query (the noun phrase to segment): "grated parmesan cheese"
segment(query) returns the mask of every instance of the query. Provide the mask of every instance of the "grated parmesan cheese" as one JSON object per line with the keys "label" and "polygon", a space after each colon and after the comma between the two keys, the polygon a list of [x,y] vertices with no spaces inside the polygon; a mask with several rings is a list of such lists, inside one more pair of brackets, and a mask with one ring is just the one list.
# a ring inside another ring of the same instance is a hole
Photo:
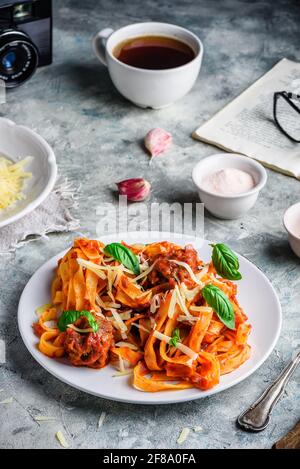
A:
{"label": "grated parmesan cheese", "polygon": [[106,417],[106,412],[102,412],[99,418],[98,423],[98,429],[102,426]]}
{"label": "grated parmesan cheese", "polygon": [[202,286],[202,282],[196,276],[190,266],[190,265],[185,262],[174,260],[170,259],[170,262],[172,262],[176,264],[185,268],[188,272],[193,281],[200,286]]}
{"label": "grated parmesan cheese", "polygon": [[99,306],[105,310],[109,310],[112,308],[119,309],[121,306],[121,304],[113,302],[104,302],[98,294],[96,296],[96,301]]}
{"label": "grated parmesan cheese", "polygon": [[[119,313],[120,318],[123,320],[127,320],[131,318],[131,312],[132,310],[128,311]],[[111,317],[106,316],[106,319],[115,323],[114,317],[113,316]],[[105,317],[104,315],[103,317]]]}
{"label": "grated parmesan cheese", "polygon": [[110,309],[115,320],[117,324],[118,328],[121,332],[121,333],[125,333],[127,331],[127,327],[125,323],[123,321],[120,315],[115,309],[112,308]]}
{"label": "grated parmesan cheese", "polygon": [[128,342],[120,341],[115,344],[116,347],[126,347],[132,350],[138,350],[138,347],[137,346],[133,344]]}
{"label": "grated parmesan cheese", "polygon": [[128,273],[133,274],[130,270],[126,268],[122,265],[115,266],[103,265],[96,264],[90,261],[81,258],[77,258],[77,263],[83,267],[95,272],[100,278],[105,279],[106,279],[105,271],[119,271],[121,270]]}
{"label": "grated parmesan cheese", "polygon": [[190,291],[184,283],[181,283],[180,286],[180,291],[184,299],[185,297],[190,303],[194,298],[201,290],[201,288],[202,287],[198,286],[191,290]]}
{"label": "grated parmesan cheese", "polygon": [[196,274],[196,276],[200,281],[208,272],[209,268],[209,264],[206,264],[200,272]]}
{"label": "grated parmesan cheese", "polygon": [[194,316],[188,317],[184,315],[179,315],[181,316],[178,316],[177,320],[180,322],[188,322],[192,323],[197,322],[200,318],[198,316]]}
{"label": "grated parmesan cheese", "polygon": [[62,432],[59,430],[55,435],[58,441],[63,448],[69,448],[69,445],[64,436]]}
{"label": "grated parmesan cheese", "polygon": [[153,269],[157,262],[158,261],[154,261],[152,265],[146,270],[132,280],[136,281],[135,282],[143,278],[148,276],[148,275]]}
{"label": "grated parmesan cheese", "polygon": [[184,427],[181,432],[177,440],[177,443],[180,444],[184,443],[186,440],[190,432],[190,429],[188,427]]}
{"label": "grated parmesan cheese", "polygon": [[111,271],[108,271],[107,274],[108,283],[107,286],[107,293],[110,298],[111,298],[112,302],[115,302],[115,299],[112,290],[113,284],[115,280],[115,272]]}
{"label": "grated parmesan cheese", "polygon": [[125,372],[125,369],[124,362],[123,358],[119,355],[119,371],[121,372]]}
{"label": "grated parmesan cheese", "polygon": [[0,178],[1,182],[0,189],[0,210],[5,209],[14,203],[25,198],[24,194],[22,192],[23,184],[25,179],[32,177],[32,173],[28,172],[24,172],[24,166],[29,163],[32,158],[28,157],[16,163],[13,162],[3,157],[0,157]]}
{"label": "grated parmesan cheese", "polygon": [[192,317],[192,316],[188,310],[185,303],[185,299],[183,298],[182,298],[178,285],[176,283],[175,288],[177,296],[178,303],[183,313],[188,317]]}
{"label": "grated parmesan cheese", "polygon": [[152,298],[150,304],[150,313],[153,314],[155,313],[160,306],[161,301],[160,296],[160,294],[155,294]]}
{"label": "grated parmesan cheese", "polygon": [[[179,341],[175,347],[177,348],[185,354],[190,357],[192,361],[196,359],[198,356],[199,355],[190,348],[180,342]],[[169,344],[170,343],[171,337],[161,333],[155,330],[153,333],[153,336]]]}
{"label": "grated parmesan cheese", "polygon": [[168,312],[168,316],[169,318],[173,318],[175,312],[175,308],[177,303],[177,294],[176,289],[174,289],[171,296]]}
{"label": "grated parmesan cheese", "polygon": [[148,333],[150,333],[150,330],[141,325],[134,323],[132,323],[131,326],[134,326]]}
{"label": "grated parmesan cheese", "polygon": [[196,426],[193,428],[194,432],[199,432],[203,431],[203,428],[200,426]]}
{"label": "grated parmesan cheese", "polygon": [[13,402],[13,398],[11,397],[5,399],[1,401],[0,400],[0,404],[11,404]]}
{"label": "grated parmesan cheese", "polygon": [[34,417],[34,420],[38,422],[42,422],[51,421],[57,420],[57,418],[55,417],[39,415],[38,415]]}
{"label": "grated parmesan cheese", "polygon": [[100,266],[90,261],[87,261],[83,259],[79,258],[77,258],[77,262],[80,266],[84,267],[89,270],[90,270],[100,277],[103,281],[104,280],[106,279],[106,275],[103,270],[107,270],[107,267],[105,266]]}
{"label": "grated parmesan cheese", "polygon": [[197,312],[209,313],[213,311],[214,310],[210,307],[204,306],[190,306],[190,310]]}
{"label": "grated parmesan cheese", "polygon": [[126,370],[122,372],[121,371],[117,371],[114,375],[111,376],[115,377],[119,377],[129,375],[133,373],[133,370]]}

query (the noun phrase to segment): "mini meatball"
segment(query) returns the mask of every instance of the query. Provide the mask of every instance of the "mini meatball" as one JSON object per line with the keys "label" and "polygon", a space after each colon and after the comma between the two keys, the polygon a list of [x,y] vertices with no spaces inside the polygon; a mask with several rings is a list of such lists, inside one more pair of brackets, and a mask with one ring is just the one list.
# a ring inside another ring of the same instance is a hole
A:
{"label": "mini meatball", "polygon": [[[99,322],[99,330],[95,333],[91,332],[87,333],[80,333],[70,328],[67,328],[64,346],[67,355],[71,362],[75,366],[85,366],[93,368],[103,368],[107,363],[109,350],[113,342],[113,328],[111,323],[108,320],[104,319]],[[80,319],[81,323],[80,324],[76,323],[76,327],[88,327],[88,325],[83,323],[84,319]]]}
{"label": "mini meatball", "polygon": [[163,278],[168,280],[171,288],[174,288],[175,282],[178,278],[179,282],[184,282],[187,286],[192,287],[194,283],[186,269],[183,267],[171,262],[172,259],[184,262],[188,264],[194,272],[198,272],[198,267],[204,264],[198,259],[197,251],[190,245],[188,245],[184,248],[170,253],[158,255],[156,258],[156,263],[155,267],[149,275],[149,280],[152,286],[158,284],[161,280]]}

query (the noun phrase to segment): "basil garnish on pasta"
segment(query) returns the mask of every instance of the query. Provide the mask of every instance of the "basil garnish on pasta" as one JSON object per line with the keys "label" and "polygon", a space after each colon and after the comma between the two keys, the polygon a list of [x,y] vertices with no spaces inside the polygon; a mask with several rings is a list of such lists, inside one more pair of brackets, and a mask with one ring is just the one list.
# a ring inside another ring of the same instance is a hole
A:
{"label": "basil garnish on pasta", "polygon": [[67,311],[63,311],[63,312],[58,321],[57,325],[59,330],[63,332],[65,331],[70,324],[72,324],[82,317],[85,317],[87,320],[94,333],[98,332],[99,326],[92,313],[88,311],[82,310],[84,311],[68,310]]}
{"label": "basil garnish on pasta", "polygon": [[180,343],[180,332],[178,328],[175,328],[172,334],[172,338],[170,339],[169,344],[170,345],[174,347],[176,347],[178,343],[179,341]]}
{"label": "basil garnish on pasta", "polygon": [[225,244],[221,243],[217,244],[210,245],[213,247],[212,257],[212,261],[215,268],[218,274],[223,278],[231,280],[240,280],[242,277],[239,271],[239,261],[235,253]]}
{"label": "basil garnish on pasta", "polygon": [[230,329],[235,329],[235,316],[233,307],[231,303],[223,291],[216,286],[209,284],[202,289],[202,293],[203,297],[209,306],[214,310],[221,321]]}
{"label": "basil garnish on pasta", "polygon": [[123,265],[134,273],[134,274],[139,275],[140,273],[140,269],[138,257],[129,249],[127,247],[120,243],[115,242],[107,245],[104,249],[104,252],[108,254]]}

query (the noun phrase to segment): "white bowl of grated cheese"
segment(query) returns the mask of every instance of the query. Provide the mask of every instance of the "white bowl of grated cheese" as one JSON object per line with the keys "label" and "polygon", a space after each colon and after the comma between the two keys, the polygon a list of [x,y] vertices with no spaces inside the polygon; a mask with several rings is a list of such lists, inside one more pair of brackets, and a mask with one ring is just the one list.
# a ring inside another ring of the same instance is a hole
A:
{"label": "white bowl of grated cheese", "polygon": [[215,216],[222,219],[235,219],[240,217],[253,207],[256,201],[260,191],[265,186],[267,179],[267,175],[263,166],[259,163],[248,157],[239,154],[227,153],[220,153],[202,159],[193,169],[192,178],[198,190],[199,196],[206,209]]}
{"label": "white bowl of grated cheese", "polygon": [[[12,223],[20,219],[33,210],[44,201],[53,188],[57,174],[56,159],[53,151],[47,142],[40,136],[29,128],[17,125],[9,119],[4,118],[0,118],[0,159],[2,164],[0,166],[0,199],[1,203],[0,212],[0,228]],[[8,160],[13,163],[18,163],[26,158],[22,169],[27,173],[31,173],[21,183],[18,180],[16,184],[19,188],[14,195],[14,180],[5,173],[5,164]],[[6,204],[8,193],[10,193],[10,201],[14,199],[13,203]]]}

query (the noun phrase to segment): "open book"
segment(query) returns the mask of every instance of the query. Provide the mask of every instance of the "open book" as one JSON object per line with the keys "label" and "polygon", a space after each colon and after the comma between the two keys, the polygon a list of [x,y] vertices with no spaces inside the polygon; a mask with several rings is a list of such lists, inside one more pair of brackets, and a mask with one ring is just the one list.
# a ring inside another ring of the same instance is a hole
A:
{"label": "open book", "polygon": [[268,72],[234,100],[193,133],[194,138],[214,145],[224,150],[243,154],[259,161],[266,166],[283,173],[294,176],[300,179],[300,144],[294,143],[283,134],[276,126],[273,119],[273,94],[277,91],[287,91],[300,94],[300,64],[283,58]]}

